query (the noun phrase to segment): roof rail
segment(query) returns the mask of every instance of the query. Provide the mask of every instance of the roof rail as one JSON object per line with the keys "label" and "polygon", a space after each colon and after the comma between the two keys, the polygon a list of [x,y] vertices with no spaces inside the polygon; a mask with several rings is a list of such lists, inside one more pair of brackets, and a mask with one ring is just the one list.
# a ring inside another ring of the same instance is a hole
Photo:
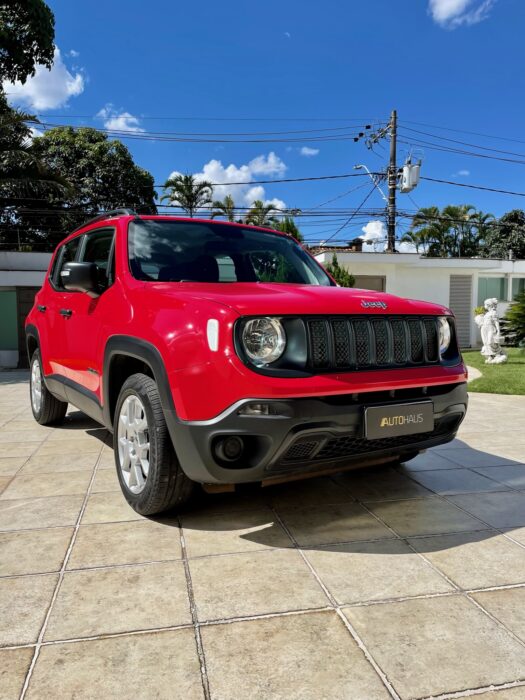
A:
{"label": "roof rail", "polygon": [[128,215],[129,216],[133,216],[138,219],[139,217],[137,213],[133,209],[129,208],[120,208],[118,209],[110,210],[103,213],[85,222],[73,230],[72,234],[73,233],[87,226],[96,222],[104,220],[111,217]]}

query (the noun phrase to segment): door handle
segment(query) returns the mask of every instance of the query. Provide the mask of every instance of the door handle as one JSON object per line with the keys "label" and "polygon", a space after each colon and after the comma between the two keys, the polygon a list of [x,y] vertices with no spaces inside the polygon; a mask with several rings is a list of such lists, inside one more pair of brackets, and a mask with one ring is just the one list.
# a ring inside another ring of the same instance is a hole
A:
{"label": "door handle", "polygon": [[45,313],[46,309],[46,306],[44,305],[39,305],[41,304],[37,305],[37,308],[39,312]]}
{"label": "door handle", "polygon": [[68,318],[71,317],[72,313],[73,313],[71,309],[66,309],[62,308],[64,309],[60,309],[60,314],[63,316]]}

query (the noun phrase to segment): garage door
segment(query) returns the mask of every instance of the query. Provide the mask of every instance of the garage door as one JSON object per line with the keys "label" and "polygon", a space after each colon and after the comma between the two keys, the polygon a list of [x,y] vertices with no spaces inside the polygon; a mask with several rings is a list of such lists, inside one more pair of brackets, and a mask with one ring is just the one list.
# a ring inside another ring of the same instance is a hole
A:
{"label": "garage door", "polygon": [[386,287],[386,276],[364,275],[354,275],[355,279],[354,287],[360,289],[364,289],[382,292],[384,292]]}
{"label": "garage door", "polygon": [[473,311],[472,306],[472,276],[468,275],[450,275],[450,286],[449,305],[456,317],[456,325],[460,347],[471,347],[471,323]]}

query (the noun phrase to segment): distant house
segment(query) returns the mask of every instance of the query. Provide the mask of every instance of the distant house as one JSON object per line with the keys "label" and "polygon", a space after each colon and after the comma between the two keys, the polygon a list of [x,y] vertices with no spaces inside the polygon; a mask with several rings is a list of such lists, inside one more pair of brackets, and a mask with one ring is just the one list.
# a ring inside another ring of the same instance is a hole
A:
{"label": "distant house", "polygon": [[338,247],[331,248],[321,247],[311,251],[322,265],[330,263],[335,252],[340,265],[353,274],[356,280],[355,287],[386,292],[406,297],[435,302],[450,307],[456,316],[460,344],[464,347],[479,345],[479,331],[474,322],[473,309],[486,299],[494,297],[499,300],[498,311],[502,317],[517,293],[525,289],[525,260],[512,261],[508,260],[460,258],[428,258],[413,254],[401,253],[397,254],[356,252],[353,246],[348,248]]}
{"label": "distant house", "polygon": [[26,316],[33,304],[35,294],[42,285],[51,257],[51,253],[5,252],[0,252],[0,367],[11,368],[28,366],[25,347],[24,321]]}

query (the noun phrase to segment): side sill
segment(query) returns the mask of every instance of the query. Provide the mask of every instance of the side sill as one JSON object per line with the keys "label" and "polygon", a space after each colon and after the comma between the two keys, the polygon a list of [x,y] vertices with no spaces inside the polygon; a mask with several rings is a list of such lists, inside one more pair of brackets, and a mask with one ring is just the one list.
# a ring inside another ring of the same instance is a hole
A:
{"label": "side sill", "polygon": [[87,415],[104,426],[104,420],[103,411],[96,395],[84,387],[62,375],[55,374],[49,375],[44,378],[46,386],[53,395],[60,400],[70,403]]}

